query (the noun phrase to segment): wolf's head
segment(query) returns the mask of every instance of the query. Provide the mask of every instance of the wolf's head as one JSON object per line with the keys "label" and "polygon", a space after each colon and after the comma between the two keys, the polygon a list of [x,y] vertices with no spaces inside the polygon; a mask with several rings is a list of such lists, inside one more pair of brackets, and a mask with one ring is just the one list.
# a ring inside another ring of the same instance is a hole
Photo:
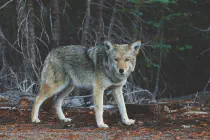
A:
{"label": "wolf's head", "polygon": [[108,58],[107,62],[109,70],[113,75],[114,76],[119,79],[126,79],[130,74],[134,70],[136,62],[136,57],[139,52],[140,47],[141,45],[141,41],[137,41],[131,44],[112,44],[111,42],[107,41],[105,41],[104,44],[106,52]]}

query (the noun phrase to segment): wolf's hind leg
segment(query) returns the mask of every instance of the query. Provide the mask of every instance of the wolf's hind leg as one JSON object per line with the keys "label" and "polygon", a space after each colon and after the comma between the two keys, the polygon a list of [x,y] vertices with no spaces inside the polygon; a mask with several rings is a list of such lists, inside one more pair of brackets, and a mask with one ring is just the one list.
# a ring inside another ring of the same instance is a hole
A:
{"label": "wolf's hind leg", "polygon": [[66,118],[62,110],[62,104],[63,100],[74,88],[74,86],[70,85],[66,88],[66,89],[62,91],[58,94],[56,99],[55,102],[55,106],[54,104],[56,111],[56,113],[59,119],[64,121],[65,122],[69,122],[73,119],[69,118]]}
{"label": "wolf's hind leg", "polygon": [[39,123],[40,121],[38,117],[38,115],[40,107],[43,103],[48,97],[47,97],[42,94],[38,95],[33,105],[32,112],[32,122]]}
{"label": "wolf's hind leg", "polygon": [[44,102],[47,99],[58,93],[62,92],[65,88],[67,88],[68,83],[63,82],[59,82],[59,83],[42,84],[40,89],[40,93],[37,97],[33,105],[31,118],[32,120],[32,122],[39,123],[40,121],[38,117],[39,110],[41,106]]}

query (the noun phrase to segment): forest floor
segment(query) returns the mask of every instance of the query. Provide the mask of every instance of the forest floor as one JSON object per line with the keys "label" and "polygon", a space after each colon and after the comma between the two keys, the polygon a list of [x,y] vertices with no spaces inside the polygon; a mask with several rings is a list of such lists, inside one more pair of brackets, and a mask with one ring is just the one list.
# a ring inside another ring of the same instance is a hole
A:
{"label": "forest floor", "polygon": [[170,101],[172,102],[164,104],[142,105],[127,105],[129,117],[136,120],[135,125],[130,126],[126,126],[121,123],[118,109],[115,107],[104,111],[104,120],[110,127],[106,129],[97,128],[93,109],[87,108],[64,108],[65,115],[72,118],[74,120],[69,123],[64,123],[56,119],[56,115],[52,109],[46,111],[41,109],[39,117],[42,122],[38,124],[31,123],[30,118],[31,110],[31,106],[27,108],[8,106],[4,104],[0,104],[0,139],[48,139],[46,140],[55,139],[68,139],[91,140],[103,139],[105,140],[109,139],[122,140],[139,140],[137,139],[146,140],[154,139],[169,140],[184,140],[195,139],[197,140],[210,139],[210,121],[209,108],[202,108],[192,104],[190,104],[191,107],[186,107],[186,101],[178,102]]}

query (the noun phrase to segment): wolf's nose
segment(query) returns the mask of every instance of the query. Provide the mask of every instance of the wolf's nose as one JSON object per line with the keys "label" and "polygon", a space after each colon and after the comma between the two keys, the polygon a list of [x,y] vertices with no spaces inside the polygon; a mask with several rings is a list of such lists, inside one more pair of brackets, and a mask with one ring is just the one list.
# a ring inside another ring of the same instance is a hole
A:
{"label": "wolf's nose", "polygon": [[119,69],[119,71],[122,75],[124,73],[124,69]]}

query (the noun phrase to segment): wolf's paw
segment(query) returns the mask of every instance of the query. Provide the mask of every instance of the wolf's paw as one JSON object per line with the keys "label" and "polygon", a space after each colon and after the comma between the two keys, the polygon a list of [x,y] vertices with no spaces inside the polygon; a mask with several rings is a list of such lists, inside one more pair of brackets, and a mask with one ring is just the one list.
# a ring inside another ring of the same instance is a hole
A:
{"label": "wolf's paw", "polygon": [[73,120],[70,118],[65,118],[60,120],[63,120],[61,121],[67,122],[71,122]]}
{"label": "wolf's paw", "polygon": [[131,119],[127,119],[129,120],[122,120],[124,124],[129,125],[131,125],[135,123],[135,120]]}
{"label": "wolf's paw", "polygon": [[101,128],[108,128],[109,126],[108,125],[103,123],[104,124],[98,124],[98,127]]}
{"label": "wolf's paw", "polygon": [[40,123],[41,122],[37,117],[36,119],[32,119],[32,122],[35,123]]}

